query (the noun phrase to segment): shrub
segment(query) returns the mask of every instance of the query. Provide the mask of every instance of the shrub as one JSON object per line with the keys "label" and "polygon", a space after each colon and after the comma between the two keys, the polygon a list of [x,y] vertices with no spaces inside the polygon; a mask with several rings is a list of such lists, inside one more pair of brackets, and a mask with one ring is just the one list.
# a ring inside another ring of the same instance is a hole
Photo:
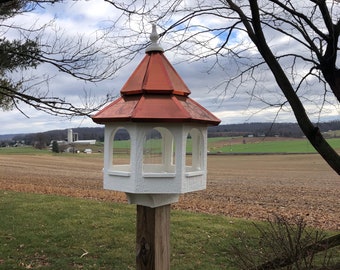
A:
{"label": "shrub", "polygon": [[57,153],[59,153],[59,147],[58,142],[54,140],[52,143],[52,152]]}
{"label": "shrub", "polygon": [[254,224],[259,236],[257,237],[249,236],[244,233],[239,233],[237,240],[238,242],[231,245],[230,252],[233,264],[239,269],[256,270],[279,269],[293,270],[294,269],[340,269],[339,263],[336,263],[331,248],[340,244],[340,234],[328,238],[324,232],[316,229],[307,228],[305,221],[301,217],[297,217],[290,220],[281,216],[275,216],[273,220],[269,220],[269,224],[265,225]]}

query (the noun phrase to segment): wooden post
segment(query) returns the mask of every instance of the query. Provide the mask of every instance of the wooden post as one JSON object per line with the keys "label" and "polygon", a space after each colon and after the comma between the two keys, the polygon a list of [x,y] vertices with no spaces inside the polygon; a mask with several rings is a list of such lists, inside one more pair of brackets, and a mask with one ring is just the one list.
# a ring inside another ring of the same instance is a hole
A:
{"label": "wooden post", "polygon": [[170,270],[170,205],[167,205],[154,208],[138,205],[137,206],[137,221],[136,244],[136,258],[137,270]]}

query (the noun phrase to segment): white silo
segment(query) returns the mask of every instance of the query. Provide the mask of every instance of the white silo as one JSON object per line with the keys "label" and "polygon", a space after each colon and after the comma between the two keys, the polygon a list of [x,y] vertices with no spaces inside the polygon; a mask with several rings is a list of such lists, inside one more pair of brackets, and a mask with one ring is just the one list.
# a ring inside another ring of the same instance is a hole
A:
{"label": "white silo", "polygon": [[72,129],[68,129],[68,138],[67,136],[68,143],[72,143],[73,141],[73,130]]}

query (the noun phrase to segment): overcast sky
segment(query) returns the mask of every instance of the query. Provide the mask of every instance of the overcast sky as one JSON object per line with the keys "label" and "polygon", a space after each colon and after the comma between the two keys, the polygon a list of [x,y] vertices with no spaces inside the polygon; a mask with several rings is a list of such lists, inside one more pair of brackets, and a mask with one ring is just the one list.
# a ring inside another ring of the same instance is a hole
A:
{"label": "overcast sky", "polygon": [[[221,119],[223,124],[250,122],[296,122],[288,107],[277,116],[278,108],[265,108],[265,104],[250,96],[251,89],[247,89],[247,84],[234,95],[235,90],[232,84],[224,96],[222,88],[214,89],[226,78],[226,74],[220,70],[208,71],[212,64],[209,59],[205,61],[197,61],[183,62],[183,56],[171,51],[166,51],[165,55],[174,66],[177,71],[188,86],[192,93],[190,97],[198,102]],[[100,27],[107,24],[115,15],[116,10],[111,6],[103,1],[71,1],[31,12],[13,19],[16,24],[28,25],[33,23],[42,24],[54,19],[57,26],[65,30],[68,36],[82,34],[94,39],[94,33]],[[47,73],[52,78],[49,82],[48,87],[49,95],[65,98],[69,101],[77,103],[82,102],[85,90],[96,99],[100,100],[109,92],[114,96],[118,96],[121,88],[143,57],[143,51],[131,63],[121,70],[112,78],[96,84],[86,83],[70,76],[59,72],[53,68],[43,65],[34,71],[34,75]],[[81,127],[93,127],[98,125],[93,123],[91,119],[82,117],[75,117],[71,119],[56,117],[40,112],[22,104],[21,109],[29,118],[16,110],[5,112],[1,111],[0,126],[0,134],[8,134],[42,132],[54,129],[61,129]],[[320,121],[338,120],[340,111],[339,104],[333,101],[333,105],[325,105],[321,115],[316,107],[310,110],[316,113],[311,117],[313,121]],[[282,101],[282,96],[279,92],[271,74],[264,74],[262,82],[260,86],[263,96],[271,97]],[[288,45],[283,41],[277,41],[275,49],[285,49]],[[160,44],[167,50],[168,43],[165,36]],[[5,34],[12,38],[16,35],[10,32]],[[313,91],[306,92],[313,100]]]}

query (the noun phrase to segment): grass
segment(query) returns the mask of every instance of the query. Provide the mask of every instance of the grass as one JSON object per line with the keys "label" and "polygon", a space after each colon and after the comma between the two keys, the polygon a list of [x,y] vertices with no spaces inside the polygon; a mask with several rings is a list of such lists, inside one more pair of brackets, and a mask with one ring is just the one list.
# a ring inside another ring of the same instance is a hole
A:
{"label": "grass", "polygon": [[64,197],[6,192],[1,192],[0,199],[1,226],[0,245],[0,269],[7,269],[83,269],[126,269],[133,268],[134,241],[133,236],[135,232],[134,225],[134,208],[130,206],[75,199]]}
{"label": "grass", "polygon": [[[296,140],[278,141],[267,141],[263,140],[262,142],[238,144],[228,144],[228,140],[230,140],[230,138],[225,139],[226,143],[221,147],[215,147],[209,152],[214,153],[214,152],[227,153],[316,153],[316,151],[307,139]],[[329,144],[335,149],[340,149],[340,138],[335,138],[333,139],[328,139]],[[213,145],[218,140],[215,140],[212,142],[209,141],[208,146]],[[219,140],[222,141],[223,139]]]}
{"label": "grass", "polygon": [[[268,141],[264,140],[259,142],[247,143],[247,138],[244,139],[246,143],[234,144],[229,143],[233,139],[230,137],[220,137],[216,138],[208,138],[208,148],[210,153],[316,153],[315,149],[312,146],[307,139],[274,141]],[[48,150],[39,150],[29,146],[25,146],[21,147],[10,147],[0,148],[0,154],[25,154],[29,155],[40,154],[49,154],[52,152]],[[148,145],[145,146],[147,150],[153,153],[161,153],[161,140],[153,139],[148,141]],[[128,152],[130,145],[129,141],[124,140],[116,141],[114,147],[119,153],[124,152]],[[91,148],[93,152],[101,156],[103,151],[103,143],[97,143],[96,145],[82,146],[84,148]],[[340,138],[332,138],[327,140],[332,147],[337,150],[340,150]],[[187,139],[187,147],[186,152],[191,153],[192,151],[191,139]]]}
{"label": "grass", "polygon": [[35,148],[31,146],[21,146],[19,147],[0,147],[0,155],[3,154],[9,155],[10,154],[23,154],[31,155],[40,154],[38,155],[45,154],[49,154],[52,152],[46,149],[40,150]]}
{"label": "grass", "polygon": [[[47,195],[40,195],[0,191],[0,212],[2,221],[0,225],[0,269],[135,269],[135,221],[136,211],[134,206]],[[179,211],[171,211],[171,241],[172,245],[171,260],[172,269],[183,270],[196,269],[233,269],[228,263],[227,255],[228,241],[236,231],[249,226],[250,222],[229,219],[225,217],[191,213]]]}
{"label": "grass", "polygon": [[257,143],[236,144],[236,145],[225,146],[217,150],[223,153],[311,153],[316,152],[315,150],[307,140],[295,141],[265,141]]}
{"label": "grass", "polygon": [[[217,138],[208,138],[208,148],[211,153],[316,153],[316,151],[307,139],[291,140],[266,141],[264,137],[263,141],[254,143],[250,143],[230,144],[232,137],[219,137]],[[155,153],[160,153],[161,144],[159,139],[148,140],[149,146],[146,148]],[[340,150],[340,138],[333,138],[327,140],[334,149]],[[123,141],[116,141],[116,148],[126,149],[127,146],[126,141],[122,140]],[[186,152],[191,153],[192,151],[192,144],[191,139],[188,138]],[[247,138],[244,139],[247,141]]]}
{"label": "grass", "polygon": [[[70,156],[77,155],[77,157],[94,157],[99,156],[97,157],[102,157],[103,155],[102,151],[103,147],[99,149],[102,149],[99,152],[93,149],[93,154],[89,155],[82,152],[80,154],[70,153],[54,153],[51,151],[47,149],[37,149],[31,146],[22,146],[18,147],[0,147],[0,155],[14,155],[18,154],[23,155],[33,155],[31,156],[40,155],[49,155],[66,156]],[[98,145],[97,147],[94,149],[98,149]],[[84,148],[88,148],[90,147],[86,147]]]}
{"label": "grass", "polygon": [[[135,269],[135,221],[136,213],[135,206],[58,196],[0,191],[0,269]],[[178,270],[194,270],[234,269],[228,258],[228,251],[230,243],[234,243],[240,231],[253,236],[256,235],[256,230],[250,221],[229,218],[221,216],[193,213],[171,210],[171,269]]]}

